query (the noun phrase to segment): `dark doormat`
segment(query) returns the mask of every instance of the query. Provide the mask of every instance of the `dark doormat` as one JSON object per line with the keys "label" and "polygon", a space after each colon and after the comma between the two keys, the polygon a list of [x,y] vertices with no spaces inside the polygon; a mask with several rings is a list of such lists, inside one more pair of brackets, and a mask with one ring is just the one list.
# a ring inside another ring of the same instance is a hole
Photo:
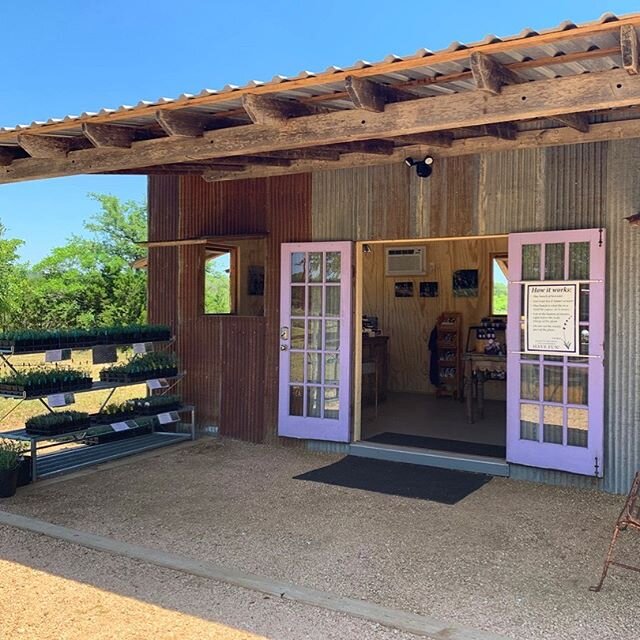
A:
{"label": "dark doormat", "polygon": [[369,491],[391,495],[428,500],[445,504],[453,505],[481,487],[491,480],[491,476],[480,474],[395,462],[351,456],[347,456],[336,463],[295,476],[294,479],[303,480]]}
{"label": "dark doormat", "polygon": [[388,432],[385,432],[367,439],[368,442],[374,442],[383,444],[396,445],[429,449],[491,457],[501,458],[502,459],[506,458],[506,447],[503,446],[444,439]]}

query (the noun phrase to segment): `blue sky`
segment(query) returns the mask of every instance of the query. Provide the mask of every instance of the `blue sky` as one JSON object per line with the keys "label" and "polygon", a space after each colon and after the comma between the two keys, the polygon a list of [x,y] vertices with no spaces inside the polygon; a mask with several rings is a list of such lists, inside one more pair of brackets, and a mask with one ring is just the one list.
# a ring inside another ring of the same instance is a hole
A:
{"label": "blue sky", "polygon": [[[258,79],[269,80],[276,74],[294,75],[303,69],[320,72],[330,65],[348,65],[358,59],[379,60],[391,52],[406,55],[422,47],[441,49],[454,40],[475,41],[490,33],[502,36],[518,32],[526,26],[543,30],[567,19],[579,22],[594,20],[607,10],[621,15],[640,9],[635,1],[592,2],[588,1],[484,2],[370,1],[324,0],[301,2],[278,0],[247,0],[232,3],[201,0],[111,0],[104,2],[96,0],[6,0],[2,1],[3,80],[0,84],[0,127],[148,100]],[[82,232],[82,221],[95,212],[95,204],[85,196],[89,192],[111,193],[125,199],[143,200],[147,194],[145,178],[121,176],[83,176],[0,186],[0,220],[8,229],[8,235],[26,240],[22,256],[32,261],[40,259],[70,234]]]}

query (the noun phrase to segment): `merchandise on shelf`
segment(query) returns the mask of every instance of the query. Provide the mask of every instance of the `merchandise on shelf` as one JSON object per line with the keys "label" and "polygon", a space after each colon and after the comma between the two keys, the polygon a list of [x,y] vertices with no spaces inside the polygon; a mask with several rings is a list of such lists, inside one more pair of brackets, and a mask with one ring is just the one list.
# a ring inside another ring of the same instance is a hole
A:
{"label": "merchandise on shelf", "polygon": [[104,369],[100,373],[100,380],[105,382],[122,383],[142,381],[154,378],[160,378],[175,377],[178,373],[176,356],[172,353],[160,352],[153,352],[149,353],[136,355],[128,362],[124,364],[116,364]]}
{"label": "merchandise on shelf", "polygon": [[27,419],[25,425],[26,432],[31,435],[58,435],[69,432],[77,431],[91,426],[88,413],[73,411],[63,411],[34,416]]}
{"label": "merchandise on shelf", "polygon": [[42,367],[36,367],[23,371],[12,371],[0,376],[0,393],[11,395],[23,395],[27,398],[47,395],[90,388],[92,384],[91,376],[85,372],[69,368],[57,367],[53,369]]}

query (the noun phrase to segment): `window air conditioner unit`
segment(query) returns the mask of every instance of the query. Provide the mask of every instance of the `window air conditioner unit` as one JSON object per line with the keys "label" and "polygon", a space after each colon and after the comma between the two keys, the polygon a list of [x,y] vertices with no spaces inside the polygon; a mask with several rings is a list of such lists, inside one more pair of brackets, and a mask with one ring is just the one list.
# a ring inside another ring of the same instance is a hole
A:
{"label": "window air conditioner unit", "polygon": [[385,275],[390,276],[400,276],[421,275],[425,275],[425,259],[426,247],[409,247],[385,248]]}

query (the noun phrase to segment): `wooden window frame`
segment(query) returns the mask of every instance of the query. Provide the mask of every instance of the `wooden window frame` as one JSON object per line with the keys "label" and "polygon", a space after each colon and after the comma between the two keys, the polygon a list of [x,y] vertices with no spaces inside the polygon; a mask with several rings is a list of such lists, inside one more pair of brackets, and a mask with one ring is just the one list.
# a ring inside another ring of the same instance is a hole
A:
{"label": "wooden window frame", "polygon": [[[490,253],[489,258],[490,283],[489,302],[489,316],[494,317],[506,318],[508,312],[502,313],[495,313],[493,308],[494,290],[494,261],[499,258],[506,258],[507,262],[507,269],[508,267],[508,252],[499,252],[495,253]],[[507,279],[507,285],[508,283],[508,275],[504,275]]]}
{"label": "wooden window frame", "polygon": [[[201,304],[202,314],[205,316],[230,316],[237,315],[238,303],[238,257],[239,247],[232,245],[213,243],[207,243],[203,248],[203,258],[201,272],[203,275],[203,285],[201,288],[202,300]],[[227,253],[229,254],[229,273],[230,311],[227,313],[206,312],[205,308],[205,274],[206,266],[209,261]],[[218,255],[210,255],[214,253]]]}

